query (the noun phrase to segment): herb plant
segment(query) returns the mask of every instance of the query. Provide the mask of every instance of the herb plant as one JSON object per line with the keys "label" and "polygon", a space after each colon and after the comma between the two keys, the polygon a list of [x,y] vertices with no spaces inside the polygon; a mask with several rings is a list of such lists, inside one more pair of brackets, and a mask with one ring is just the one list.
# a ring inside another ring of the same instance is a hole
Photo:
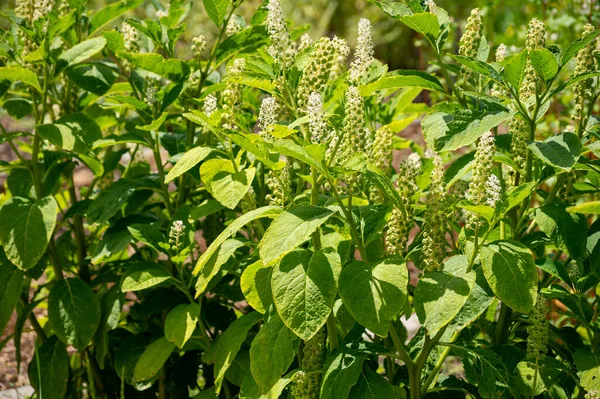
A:
{"label": "herb plant", "polygon": [[[308,27],[289,23],[278,0],[263,1],[248,21],[239,15],[241,0],[202,0],[216,37],[183,41],[190,3],[172,0],[166,9],[154,0],[156,16],[145,20],[123,17],[143,0],[121,0],[92,11],[83,0],[18,0],[16,9],[2,15],[11,23],[0,40],[0,92],[2,108],[18,128],[1,127],[0,143],[10,146],[16,160],[0,163],[7,180],[0,201],[0,331],[16,310],[14,340],[18,351],[27,319],[37,335],[35,355],[27,370],[37,398],[295,398],[300,399],[480,397],[599,398],[600,386],[600,321],[598,317],[600,255],[600,121],[597,116],[600,87],[599,31],[586,24],[580,38],[569,44],[550,42],[545,23],[533,17],[520,48],[487,42],[485,16],[475,8],[465,23],[455,22],[435,2],[372,0],[386,15],[416,31],[428,47],[424,52],[431,60],[427,71],[389,69],[375,58],[370,21],[361,18],[355,48],[339,37],[310,38]],[[409,140],[396,134],[419,119],[424,140]],[[47,309],[47,318],[32,313],[35,308]],[[426,92],[429,105],[414,101]],[[78,172],[91,177],[86,182],[76,179]],[[395,153],[402,161],[393,168]]]}

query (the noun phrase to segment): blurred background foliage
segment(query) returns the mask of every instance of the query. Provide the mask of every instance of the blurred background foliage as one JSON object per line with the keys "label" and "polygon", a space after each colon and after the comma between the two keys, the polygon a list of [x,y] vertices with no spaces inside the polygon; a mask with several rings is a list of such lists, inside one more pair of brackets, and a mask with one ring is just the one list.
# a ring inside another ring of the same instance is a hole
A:
{"label": "blurred background foliage", "polygon": [[[519,51],[525,41],[526,27],[530,19],[535,17],[547,22],[548,44],[565,44],[579,37],[587,21],[598,27],[600,20],[600,0],[436,0],[437,5],[448,11],[456,28],[447,45],[458,47],[458,40],[471,9],[477,7],[481,9],[485,23],[485,33],[492,49],[502,42],[508,47],[509,53]],[[403,24],[385,15],[382,10],[366,0],[281,0],[287,20],[299,25],[311,25],[309,33],[314,40],[325,35],[330,36],[337,35],[344,38],[353,46],[356,39],[357,22],[361,18],[371,19],[376,50],[376,57],[389,65],[389,69],[427,69],[430,56],[418,35]],[[187,29],[179,44],[178,58],[191,57],[190,43],[193,37],[203,35],[208,39],[209,49],[218,32],[206,14],[202,1],[170,0],[174,2],[186,4],[188,12],[185,22]],[[170,7],[169,0],[147,0],[133,12],[139,19],[156,17],[157,13],[165,12]],[[240,9],[240,16],[247,22],[260,6],[262,0],[245,0]],[[113,1],[109,0],[88,0],[88,8],[96,10]],[[2,20],[0,26],[6,29],[8,21]],[[9,8],[14,7],[14,0],[10,0]],[[119,25],[118,19],[113,25]]]}

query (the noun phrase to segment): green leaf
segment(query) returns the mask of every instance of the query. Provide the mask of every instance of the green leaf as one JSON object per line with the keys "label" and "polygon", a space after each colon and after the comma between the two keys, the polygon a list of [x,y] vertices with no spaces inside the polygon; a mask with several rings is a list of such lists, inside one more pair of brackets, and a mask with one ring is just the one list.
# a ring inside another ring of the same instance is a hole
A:
{"label": "green leaf", "polygon": [[290,329],[285,326],[277,314],[273,313],[267,321],[262,327],[252,342],[250,350],[250,369],[255,381],[263,393],[268,392],[277,382],[283,373],[285,373],[294,360],[298,348],[299,340]]}
{"label": "green leaf", "polygon": [[15,119],[21,119],[26,116],[32,113],[33,109],[31,101],[21,98],[9,98],[1,105],[11,117]]}
{"label": "green leaf", "polygon": [[594,352],[588,348],[583,348],[576,351],[573,356],[577,369],[577,374],[580,379],[580,383],[583,388],[588,391],[595,390],[600,390],[600,354]]}
{"label": "green leaf", "polygon": [[404,16],[410,15],[413,13],[407,5],[390,0],[369,0],[370,3],[374,4],[379,7],[388,15],[395,19],[400,20]]}
{"label": "green leaf", "polygon": [[175,344],[178,348],[182,348],[192,335],[197,325],[200,313],[200,307],[194,303],[189,304],[181,304],[170,310],[165,320],[164,327],[165,336],[167,340]]}
{"label": "green leaf", "polygon": [[303,146],[290,139],[280,139],[267,144],[271,146],[272,150],[300,161],[305,163],[315,168],[320,171],[324,171],[324,168],[320,161],[307,151],[308,147]]}
{"label": "green leaf", "polygon": [[536,368],[535,363],[525,360],[518,363],[514,371],[514,378],[515,389],[520,393],[527,396],[536,396],[542,394],[546,389],[544,382],[540,374],[540,370]]}
{"label": "green leaf", "polygon": [[567,132],[552,136],[543,142],[532,142],[529,147],[535,155],[545,163],[565,171],[570,171],[579,159],[582,149],[581,141],[576,134]]}
{"label": "green leaf", "polygon": [[197,293],[202,293],[207,289],[211,279],[219,273],[223,265],[232,257],[236,250],[244,245],[244,242],[236,239],[228,239],[221,245],[218,251],[214,253],[212,257],[200,271],[198,277],[195,287]]}
{"label": "green leaf", "polygon": [[363,363],[366,356],[348,352],[339,352],[332,356],[328,359],[324,366],[324,370],[323,381],[321,387],[321,399],[347,399],[352,387],[356,382],[361,373]]}
{"label": "green leaf", "polygon": [[370,399],[398,399],[391,384],[381,375],[367,368],[359,375],[358,382],[353,386],[349,396],[353,398]]}
{"label": "green leaf", "polygon": [[166,242],[164,235],[157,229],[151,225],[147,224],[131,224],[133,225],[127,226],[127,228],[131,235],[138,241],[147,245],[160,252],[165,252],[165,251],[160,244]]}
{"label": "green leaf", "polygon": [[100,128],[96,122],[84,114],[78,113],[63,116],[53,124],[39,125],[36,130],[42,137],[63,150],[75,152],[79,154],[85,154],[90,151],[95,141],[102,139],[102,133]]}
{"label": "green leaf", "polygon": [[127,268],[121,286],[122,292],[137,291],[149,288],[165,282],[173,277],[168,271],[158,264],[149,262],[138,262]]}
{"label": "green leaf", "polygon": [[53,197],[49,196],[35,202],[19,197],[13,197],[0,207],[0,241],[10,262],[22,270],[30,269],[36,265],[43,255],[53,234],[56,223],[57,209],[57,204]]}
{"label": "green leaf", "polygon": [[313,337],[325,323],[332,310],[337,291],[336,284],[341,268],[340,256],[331,248],[329,249],[315,252],[305,249],[298,249],[285,255],[273,270],[271,283],[274,303],[283,322],[297,335],[305,341]]}
{"label": "green leaf", "polygon": [[90,63],[86,64],[75,65],[67,70],[68,77],[81,88],[100,96],[104,95],[111,87],[119,76],[118,71],[106,64],[102,63]]}
{"label": "green leaf", "polygon": [[202,164],[200,168],[200,176],[205,185],[208,192],[223,205],[230,209],[234,209],[246,194],[251,185],[256,173],[256,168],[252,167],[236,172],[232,161],[224,159],[210,159]]}
{"label": "green leaf", "polygon": [[101,51],[105,47],[107,42],[104,37],[98,37],[94,38],[88,39],[75,45],[69,49],[65,50],[59,57],[57,63],[57,72],[63,69],[74,65],[84,61]]}
{"label": "green leaf", "polygon": [[420,321],[432,336],[436,334],[443,327],[452,321],[459,312],[468,299],[475,280],[475,272],[466,273],[466,266],[468,262],[465,262],[460,273],[451,273],[444,271],[437,271],[426,273],[419,281],[415,290],[413,304]]}
{"label": "green leaf", "polygon": [[511,117],[515,113],[501,106],[495,106],[485,110],[478,110],[464,109],[456,110],[451,114],[443,112],[438,112],[428,115],[423,119],[422,124],[423,131],[427,144],[432,147],[437,151],[454,151],[464,146],[471,145],[485,133]]}
{"label": "green leaf", "polygon": [[[270,37],[267,31],[266,26],[262,25],[257,25],[243,30],[229,37],[222,42],[217,49],[216,54],[216,63],[220,64],[230,57],[245,53],[251,53],[265,45]],[[218,1],[225,1],[223,0],[215,0]]]}
{"label": "green leaf", "polygon": [[[241,216],[235,220],[220,234],[200,257],[193,271],[194,276],[198,274],[207,263],[213,255],[219,248],[225,240],[229,238],[245,225],[254,220],[261,218],[268,217],[272,218],[275,217],[281,213],[281,208],[274,206],[265,206],[249,212]],[[195,295],[201,294],[200,292]]]}
{"label": "green leaf", "polygon": [[283,256],[296,248],[310,238],[311,234],[334,214],[334,212],[325,208],[309,205],[302,205],[286,210],[273,221],[265,233],[259,245],[260,255],[265,265],[271,265]]}
{"label": "green leaf", "polygon": [[161,337],[150,344],[144,351],[136,363],[133,376],[133,382],[143,382],[149,380],[158,374],[169,357],[175,348],[175,345],[164,337]]}
{"label": "green leaf", "polygon": [[400,20],[408,26],[408,27],[425,36],[433,43],[440,33],[440,25],[437,16],[431,13],[427,12],[421,13],[416,13],[412,15],[406,15],[401,17]]}
{"label": "green leaf", "polygon": [[215,385],[217,394],[220,392],[222,383],[226,372],[231,365],[245,340],[250,329],[257,323],[262,320],[262,315],[257,312],[252,312],[236,319],[225,331],[218,341],[217,346],[214,371]]}
{"label": "green leaf", "polygon": [[452,58],[466,67],[478,73],[488,77],[496,81],[501,81],[501,77],[499,72],[491,65],[479,60],[464,56],[460,55],[451,55]]}
{"label": "green leaf", "polygon": [[125,178],[117,181],[102,191],[94,200],[88,209],[87,214],[88,222],[93,223],[104,223],[120,211],[122,206],[126,204],[130,197],[139,189],[143,187],[156,187],[155,183],[148,179],[138,179],[134,180]]}
{"label": "green leaf", "polygon": [[286,386],[293,382],[295,376],[300,370],[292,370],[277,381],[267,393],[262,393],[251,373],[247,373],[242,383],[239,398],[242,399],[280,399]]}
{"label": "green leaf", "polygon": [[229,4],[229,0],[202,0],[205,7],[206,12],[210,18],[215,24],[215,25],[220,28],[226,15]]}
{"label": "green leaf", "polygon": [[52,336],[38,348],[33,358],[29,364],[28,373],[31,384],[35,389],[38,397],[46,399],[63,399],[66,393],[69,374],[69,358],[67,352],[66,346],[54,336]]}
{"label": "green leaf", "polygon": [[525,70],[527,63],[527,52],[525,50],[517,54],[506,57],[502,64],[504,67],[503,74],[507,82],[518,92],[524,77]]}
{"label": "green leaf", "polygon": [[582,49],[592,42],[600,33],[600,28],[583,37],[578,39],[569,44],[569,45],[565,50],[562,55],[561,61],[561,65],[564,66]]}
{"label": "green leaf", "polygon": [[511,187],[507,190],[506,197],[502,202],[501,207],[501,214],[506,214],[510,210],[516,206],[520,204],[532,193],[536,186],[536,182],[529,182],[521,184],[517,187]]}
{"label": "green leaf", "polygon": [[481,262],[485,276],[490,286],[498,298],[515,310],[522,313],[527,313],[531,311],[535,303],[537,292],[537,271],[531,251],[521,243],[514,241],[495,241],[481,248]]}
{"label": "green leaf", "polygon": [[413,70],[402,70],[389,73],[383,78],[373,83],[360,87],[360,94],[364,97],[372,95],[376,91],[387,89],[396,89],[408,87],[413,87],[435,91],[444,92],[444,88],[437,78],[425,72]]}
{"label": "green leaf", "polygon": [[240,283],[242,292],[248,303],[254,309],[263,314],[267,311],[269,307],[273,302],[271,286],[271,276],[273,267],[269,266],[264,266],[262,260],[258,260],[258,261],[248,266],[242,274]]}
{"label": "green leaf", "polygon": [[164,59],[160,54],[154,53],[131,53],[123,51],[118,51],[117,56],[130,62],[135,66],[175,82],[186,80],[190,72],[189,66],[182,61],[174,58],[168,59]]}
{"label": "green leaf", "polygon": [[573,206],[567,208],[566,210],[570,213],[576,213],[596,215],[600,215],[600,201],[591,201],[587,202]]}
{"label": "green leaf", "polygon": [[165,179],[165,183],[168,183],[172,181],[195,166],[203,160],[212,152],[212,148],[206,147],[195,147],[182,155],[177,161],[177,162],[169,172]]}
{"label": "green leaf", "polygon": [[32,87],[39,92],[43,92],[39,84],[37,76],[35,73],[27,69],[20,67],[5,66],[0,68],[0,81],[8,80],[11,84],[15,82],[20,81]]}
{"label": "green leaf", "polygon": [[69,278],[56,281],[52,287],[48,299],[48,309],[49,321],[53,330],[60,340],[66,344],[73,345],[77,350],[82,351],[86,348],[91,341],[98,326],[100,321],[100,304],[96,296],[90,287],[79,278]]}
{"label": "green leaf", "polygon": [[0,335],[1,335],[9,320],[19,299],[20,294],[22,290],[24,273],[9,262],[2,248],[0,248],[0,276],[2,276],[0,279]]}
{"label": "green leaf", "polygon": [[535,212],[535,220],[539,227],[549,238],[553,240],[557,247],[562,250],[568,251],[571,256],[577,260],[583,260],[586,256],[587,220],[583,215],[568,212],[565,204],[553,203],[538,208]]}
{"label": "green leaf", "polygon": [[551,79],[557,74],[559,67],[557,60],[555,55],[546,48],[540,49],[535,49],[529,53],[531,64],[542,79],[547,82]]}
{"label": "green leaf", "polygon": [[339,293],[345,305],[357,322],[381,337],[386,337],[388,333],[389,321],[401,311],[407,298],[408,273],[404,259],[398,256],[386,257],[373,265],[360,261],[353,262],[343,267],[339,280]]}
{"label": "green leaf", "polygon": [[159,117],[153,120],[150,124],[144,125],[137,125],[136,128],[137,129],[144,131],[148,131],[149,132],[154,131],[159,129],[165,121],[168,115],[168,112],[163,112]]}
{"label": "green leaf", "polygon": [[88,35],[90,36],[97,30],[109,22],[123,14],[129,10],[138,7],[144,0],[122,0],[107,5],[93,14],[90,21],[88,29]]}

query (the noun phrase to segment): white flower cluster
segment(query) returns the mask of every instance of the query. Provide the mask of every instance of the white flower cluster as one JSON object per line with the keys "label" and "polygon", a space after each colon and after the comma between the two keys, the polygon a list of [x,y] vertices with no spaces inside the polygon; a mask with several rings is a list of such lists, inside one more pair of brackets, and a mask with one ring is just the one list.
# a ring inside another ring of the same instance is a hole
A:
{"label": "white flower cluster", "polygon": [[[545,35],[546,29],[544,23],[534,17],[530,22],[527,30],[526,47],[529,52],[545,47]],[[521,100],[525,100],[535,94],[540,80],[537,75],[537,73],[531,64],[531,61],[528,59],[523,80],[521,84],[520,93]]]}
{"label": "white flower cluster", "polygon": [[217,99],[214,95],[211,94],[206,97],[203,108],[203,112],[204,112],[206,116],[210,118],[213,113],[218,110]]}
{"label": "white flower cluster", "polygon": [[229,74],[238,74],[244,71],[245,69],[246,62],[245,58],[236,58],[230,66],[229,64],[228,73]]}
{"label": "white flower cluster", "polygon": [[311,136],[311,143],[321,143],[325,141],[327,137],[326,129],[327,127],[324,117],[323,106],[321,95],[317,92],[312,92],[308,99],[307,112],[309,120],[309,129]]}
{"label": "white flower cluster", "polygon": [[229,37],[234,35],[242,30],[242,26],[240,23],[239,19],[243,17],[239,16],[233,14],[231,18],[230,18],[226,27],[226,35]]}
{"label": "white flower cluster", "polygon": [[267,185],[271,192],[265,198],[269,203],[271,205],[284,206],[288,200],[288,195],[291,189],[291,177],[292,167],[287,157],[283,155],[280,155],[279,161],[285,163],[285,166],[278,172],[278,176],[272,171],[269,172],[269,176],[267,179]]}
{"label": "white flower cluster", "polygon": [[262,100],[259,112],[258,119],[259,129],[260,127],[259,133],[265,141],[271,141],[273,137],[270,133],[274,124],[277,122],[280,109],[279,105],[274,97],[268,96]]}
{"label": "white flower cluster", "polygon": [[489,177],[486,182],[486,204],[491,207],[494,208],[500,199],[502,189],[500,181],[496,175],[492,174]]}
{"label": "white flower cluster", "polygon": [[298,48],[299,52],[300,51],[308,47],[313,43],[311,38],[309,34],[308,33],[304,33],[300,38],[300,42]]}
{"label": "white flower cluster", "polygon": [[172,225],[169,232],[169,242],[172,250],[176,251],[180,250],[181,240],[185,231],[185,227],[182,220],[175,220]]}
{"label": "white flower cluster", "polygon": [[269,53],[277,63],[285,67],[289,57],[288,51],[291,46],[291,40],[285,22],[282,8],[279,0],[271,0],[267,7],[268,12],[266,21],[268,32],[271,38],[271,44],[268,50]]}
{"label": "white flower cluster", "polygon": [[507,48],[505,44],[501,43],[498,47],[495,54],[496,62],[501,62],[506,58],[507,52]]}
{"label": "white flower cluster", "polygon": [[[488,195],[494,195],[496,188],[494,181],[489,182],[490,177],[492,176],[493,158],[496,149],[494,139],[492,132],[487,132],[481,137],[477,146],[472,174],[470,180],[467,194],[467,198],[477,205],[482,205],[487,203],[489,199]],[[473,214],[469,214],[469,223],[473,229],[479,221],[477,215]],[[494,201],[495,197],[491,199]]]}
{"label": "white flower cluster", "polygon": [[478,51],[482,35],[482,17],[479,8],[474,8],[471,12],[470,16],[468,17],[466,26],[465,27],[465,31],[460,40],[459,53],[460,55],[469,57],[476,58]]}
{"label": "white flower cluster", "polygon": [[[365,151],[367,143],[367,136],[365,131],[364,108],[364,102],[357,87],[353,86],[349,86],[345,95],[345,112],[342,142],[340,144],[341,150],[340,155],[336,160],[337,164],[340,165],[347,161],[352,155],[358,151]],[[334,156],[337,154],[331,154]]]}
{"label": "white flower cluster", "polygon": [[121,32],[123,36],[124,42],[124,47],[126,51],[131,52],[135,52],[139,51],[138,41],[139,37],[138,31],[129,24],[127,22],[123,22],[121,26]]}
{"label": "white flower cluster", "polygon": [[193,54],[197,57],[198,57],[203,53],[206,48],[207,44],[206,39],[204,35],[199,35],[201,36],[194,37],[192,40],[193,43],[191,47]]}
{"label": "white flower cluster", "polygon": [[355,58],[350,67],[349,75],[349,79],[351,82],[356,84],[358,81],[366,72],[373,60],[374,49],[371,32],[371,24],[369,20],[364,18],[361,18],[358,24],[358,35],[357,44],[354,55]]}
{"label": "white flower cluster", "polygon": [[49,13],[51,12],[54,6],[54,0],[35,0],[34,3],[33,17],[33,21],[35,21],[44,17]]}
{"label": "white flower cluster", "polygon": [[169,10],[168,8],[164,10],[160,9],[158,9],[155,14],[156,19],[157,18],[161,18],[166,17],[169,15]]}
{"label": "white flower cluster", "polygon": [[434,0],[426,0],[424,3],[430,13],[435,14],[437,10],[437,6]]}

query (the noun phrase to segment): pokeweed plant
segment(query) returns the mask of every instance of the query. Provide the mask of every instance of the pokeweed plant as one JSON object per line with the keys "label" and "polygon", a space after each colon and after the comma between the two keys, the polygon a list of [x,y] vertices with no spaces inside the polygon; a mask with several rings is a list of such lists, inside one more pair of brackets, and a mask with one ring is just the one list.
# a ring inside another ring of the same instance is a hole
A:
{"label": "pokeweed plant", "polygon": [[[597,398],[600,387],[600,325],[597,312],[600,271],[600,154],[598,30],[587,24],[579,40],[565,46],[547,43],[545,23],[533,18],[520,52],[499,44],[492,59],[480,10],[472,10],[462,35],[453,42],[457,24],[435,2],[371,0],[387,14],[422,35],[432,59],[430,71],[391,71],[374,57],[370,22],[361,18],[354,50],[339,36],[312,40],[305,26],[290,25],[278,0],[262,3],[247,22],[237,13],[242,1],[202,0],[217,33],[213,44],[200,35],[186,49],[180,40],[191,5],[175,0],[165,9],[155,1],[156,17],[143,20],[121,17],[143,0],[122,0],[91,11],[82,0],[52,1],[19,0],[15,10],[2,15],[12,24],[2,34],[0,77],[3,112],[19,122],[16,129],[2,127],[2,140],[17,158],[0,164],[6,179],[0,207],[0,328],[4,328],[15,308],[18,316],[14,336],[17,353],[27,319],[37,335],[36,355],[29,365],[29,376],[38,398],[235,398],[349,398],[494,397]],[[421,115],[424,143],[396,135]],[[422,91],[430,92],[431,108],[412,103]],[[393,169],[394,149],[407,156]],[[81,170],[92,173],[89,183],[74,177]],[[48,309],[41,321],[34,308]],[[117,29],[105,26],[123,20]]]}

